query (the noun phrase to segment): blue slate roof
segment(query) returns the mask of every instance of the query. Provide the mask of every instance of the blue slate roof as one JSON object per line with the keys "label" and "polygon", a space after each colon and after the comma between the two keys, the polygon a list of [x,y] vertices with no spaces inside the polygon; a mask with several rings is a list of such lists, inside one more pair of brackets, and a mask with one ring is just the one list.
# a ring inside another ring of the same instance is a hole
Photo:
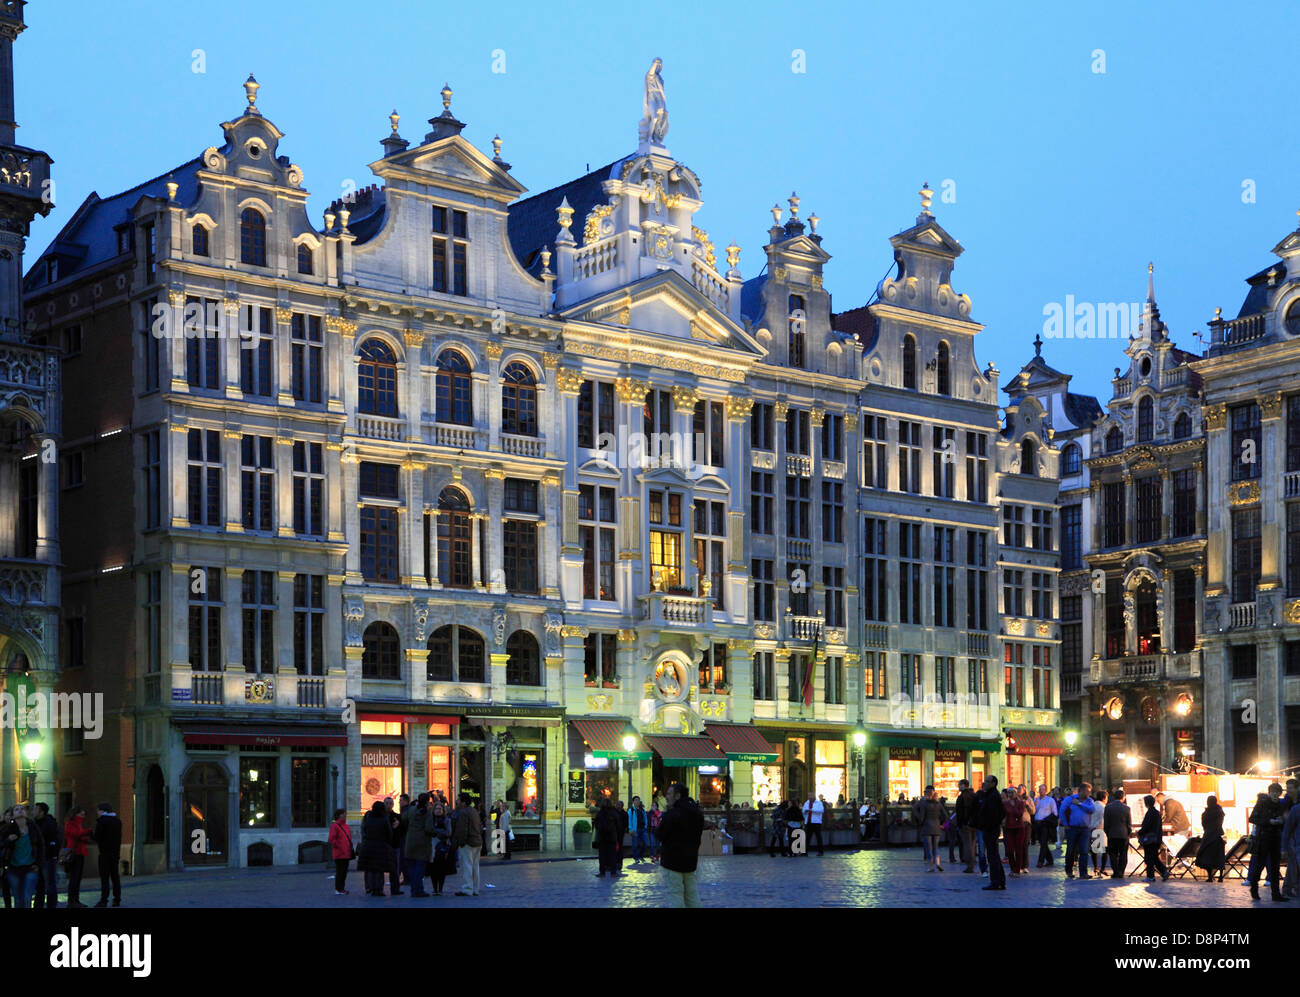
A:
{"label": "blue slate roof", "polygon": [[1065,413],[1075,427],[1091,427],[1102,414],[1102,409],[1096,397],[1066,392],[1064,407]]}
{"label": "blue slate roof", "polygon": [[765,309],[763,301],[763,290],[768,280],[768,275],[763,273],[742,283],[741,296],[741,315],[752,327],[757,328],[762,324]]}
{"label": "blue slate roof", "polygon": [[1239,318],[1260,313],[1264,310],[1272,290],[1269,285],[1269,271],[1277,271],[1277,285],[1284,283],[1287,278],[1285,261],[1278,261],[1247,279],[1250,289],[1236,317]]}
{"label": "blue slate roof", "polygon": [[555,238],[559,228],[556,211],[566,197],[573,210],[573,236],[581,245],[582,227],[588,213],[596,206],[608,200],[602,188],[603,181],[618,178],[618,167],[633,156],[625,156],[576,179],[513,204],[509,207],[507,232],[511,247],[524,269],[535,276],[541,272],[540,251],[548,246],[554,251]]}
{"label": "blue slate roof", "polygon": [[101,198],[95,191],[89,195],[50,244],[35,261],[24,279],[24,291],[30,293],[46,286],[47,271],[43,261],[51,255],[59,256],[59,283],[119,255],[115,228],[128,220],[130,211],[141,198],[146,196],[167,197],[167,182],[178,183],[177,200],[183,204],[193,203],[198,192],[197,170],[201,168],[201,157],[196,157],[167,172],[108,198]]}

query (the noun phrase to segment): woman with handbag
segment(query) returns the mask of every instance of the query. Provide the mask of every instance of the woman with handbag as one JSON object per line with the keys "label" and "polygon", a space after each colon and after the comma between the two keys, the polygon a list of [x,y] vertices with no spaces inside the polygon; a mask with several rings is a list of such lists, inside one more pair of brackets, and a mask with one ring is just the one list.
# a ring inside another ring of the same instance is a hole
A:
{"label": "woman with handbag", "polygon": [[433,804],[426,831],[432,835],[433,852],[430,873],[434,896],[441,896],[446,878],[455,868],[455,858],[450,846],[450,839],[452,828],[443,803],[439,802]]}
{"label": "woman with handbag", "polygon": [[1149,882],[1153,880],[1158,871],[1164,881],[1168,881],[1171,872],[1160,860],[1160,853],[1162,844],[1163,828],[1161,811],[1157,809],[1155,797],[1147,794],[1143,799],[1147,810],[1138,833],[1138,842],[1143,851],[1146,868],[1146,877]]}
{"label": "woman with handbag", "polygon": [[84,826],[86,812],[84,808],[76,807],[72,811],[64,826],[64,846],[58,860],[66,869],[68,880],[68,908],[78,908],[87,906],[79,901],[79,893],[87,852],[87,845],[93,834],[93,830]]}
{"label": "woman with handbag", "polygon": [[1207,805],[1201,817],[1202,833],[1202,841],[1195,859],[1195,865],[1207,871],[1209,884],[1215,882],[1214,873],[1219,872],[1218,882],[1223,883],[1226,863],[1224,826],[1225,814],[1216,797],[1210,794],[1207,798]]}
{"label": "woman with handbag", "polygon": [[339,807],[334,813],[334,818],[329,829],[328,840],[335,865],[335,895],[344,895],[348,892],[345,887],[349,863],[357,854],[346,818],[347,810]]}

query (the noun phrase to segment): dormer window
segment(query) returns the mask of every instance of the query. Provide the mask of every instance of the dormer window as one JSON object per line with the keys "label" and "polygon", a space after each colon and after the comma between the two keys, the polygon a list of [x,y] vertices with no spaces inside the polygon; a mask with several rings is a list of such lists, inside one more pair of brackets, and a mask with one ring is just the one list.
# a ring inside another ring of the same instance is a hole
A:
{"label": "dormer window", "polygon": [[906,335],[903,342],[903,367],[902,372],[904,389],[913,389],[917,388],[916,369],[916,340],[910,335]]}
{"label": "dormer window", "polygon": [[[1137,436],[1138,442],[1150,442],[1153,438],[1153,400],[1148,396],[1141,399],[1138,405],[1137,430]],[[1149,360],[1145,363],[1149,368]]]}
{"label": "dormer window", "polygon": [[431,287],[433,291],[464,296],[468,294],[467,285],[468,219],[466,212],[433,205],[432,212],[432,264]]}
{"label": "dormer window", "polygon": [[806,353],[806,315],[804,298],[799,295],[790,295],[788,303],[789,324],[788,343],[788,358],[791,366],[801,368],[805,367]]}
{"label": "dormer window", "polygon": [[1300,298],[1298,298],[1291,303],[1286,312],[1284,321],[1286,330],[1290,335],[1300,335]]}
{"label": "dormer window", "polygon": [[297,250],[297,266],[299,274],[309,275],[313,274],[314,266],[314,254],[310,246],[305,243],[299,243]]}
{"label": "dormer window", "polygon": [[1105,449],[1108,454],[1119,452],[1123,447],[1123,436],[1121,430],[1117,427],[1112,427],[1107,433],[1105,439]]}
{"label": "dormer window", "polygon": [[1174,426],[1173,439],[1178,440],[1185,439],[1191,435],[1191,420],[1189,415],[1185,412],[1179,414],[1175,420]]}
{"label": "dormer window", "polygon": [[1021,445],[1020,474],[1032,476],[1036,474],[1035,448],[1033,442],[1029,439],[1024,439]]}
{"label": "dormer window", "polygon": [[257,266],[266,266],[266,241],[265,220],[260,212],[252,208],[246,208],[241,215],[241,263]]}
{"label": "dormer window", "polygon": [[1070,444],[1065,449],[1062,458],[1062,476],[1066,477],[1080,474],[1082,469],[1081,448],[1075,444]]}
{"label": "dormer window", "polygon": [[57,257],[51,257],[46,262],[46,275],[47,283],[52,284],[58,281],[59,277],[59,261]]}
{"label": "dormer window", "polygon": [[947,396],[951,394],[950,373],[950,353],[948,343],[940,342],[936,358],[936,387],[937,393]]}
{"label": "dormer window", "polygon": [[192,239],[192,244],[191,251],[194,256],[209,257],[209,233],[207,228],[200,223],[196,223],[192,227],[191,235]]}

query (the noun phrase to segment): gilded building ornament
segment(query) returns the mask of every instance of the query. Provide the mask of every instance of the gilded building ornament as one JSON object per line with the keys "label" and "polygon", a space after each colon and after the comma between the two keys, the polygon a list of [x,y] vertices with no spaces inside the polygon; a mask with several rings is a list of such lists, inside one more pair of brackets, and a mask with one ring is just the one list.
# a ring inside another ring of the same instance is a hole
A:
{"label": "gilded building ornament", "polygon": [[1227,412],[1226,404],[1215,405],[1203,407],[1203,413],[1206,425],[1207,431],[1223,430],[1226,426]]}
{"label": "gilded building ornament", "polygon": [[693,408],[695,404],[699,399],[698,393],[692,388],[680,385],[675,385],[672,390],[672,394],[674,405],[677,409],[684,410],[688,408]]}
{"label": "gilded building ornament", "polygon": [[1300,599],[1294,599],[1286,602],[1284,606],[1284,620],[1289,624],[1300,624]]}
{"label": "gilded building ornament", "polygon": [[494,361],[499,360],[503,352],[503,348],[498,343],[487,343],[485,347],[485,352],[488,358]]}
{"label": "gilded building ornament", "polygon": [[850,412],[845,415],[844,420],[844,425],[846,432],[851,434],[856,432],[858,428],[858,414],[854,412]]}
{"label": "gilded building ornament", "polygon": [[706,231],[695,226],[692,226],[692,236],[700,245],[700,251],[706,264],[710,267],[716,269],[716,255],[713,242],[710,239]]}
{"label": "gilded building ornament", "polygon": [[754,403],[751,397],[728,396],[726,404],[728,419],[732,421],[744,421],[750,417]]}
{"label": "gilded building ornament", "polygon": [[561,358],[557,354],[551,353],[544,353],[542,359],[544,369],[557,369]]}
{"label": "gilded building ornament", "polygon": [[285,325],[291,321],[293,312],[291,308],[282,306],[277,306],[275,311],[277,322]]}
{"label": "gilded building ornament", "polygon": [[755,624],[752,631],[755,638],[766,640],[772,639],[774,635],[774,627],[769,624]]}
{"label": "gilded building ornament", "polygon": [[625,629],[617,632],[617,638],[620,643],[630,643],[635,642],[637,636],[635,631]]}
{"label": "gilded building ornament", "polygon": [[586,217],[584,228],[584,245],[588,245],[601,239],[612,233],[612,223],[606,220],[612,215],[614,208],[613,204],[602,204],[593,208]]}
{"label": "gilded building ornament", "polygon": [[811,425],[815,428],[819,428],[823,426],[826,413],[824,409],[819,407],[815,407],[811,410],[810,417]]}
{"label": "gilded building ornament", "polygon": [[1230,485],[1227,491],[1227,498],[1229,506],[1239,506],[1260,502],[1260,486],[1258,481],[1245,481]]}
{"label": "gilded building ornament", "polygon": [[1024,631],[1024,621],[1019,619],[1012,619],[1007,622],[1007,630],[1009,634],[1019,635],[1023,635]]}
{"label": "gilded building ornament", "polygon": [[581,371],[565,368],[558,370],[556,381],[558,390],[565,394],[578,394],[585,379]]}
{"label": "gilded building ornament", "polygon": [[787,282],[788,272],[786,268],[781,266],[774,267],[773,274],[774,280],[779,283]]}
{"label": "gilded building ornament", "polygon": [[620,402],[630,404],[642,404],[649,387],[647,382],[631,378],[621,378],[616,381],[616,391]]}
{"label": "gilded building ornament", "polygon": [[1260,398],[1261,415],[1262,419],[1269,419],[1280,418],[1282,414],[1283,402],[1283,397],[1281,393],[1275,393]]}
{"label": "gilded building ornament", "polygon": [[789,404],[784,401],[779,401],[774,404],[774,417],[778,422],[782,422],[786,419],[789,409]]}
{"label": "gilded building ornament", "polygon": [[1051,625],[1048,623],[1041,622],[1037,624],[1037,635],[1040,637],[1050,637],[1052,630]]}

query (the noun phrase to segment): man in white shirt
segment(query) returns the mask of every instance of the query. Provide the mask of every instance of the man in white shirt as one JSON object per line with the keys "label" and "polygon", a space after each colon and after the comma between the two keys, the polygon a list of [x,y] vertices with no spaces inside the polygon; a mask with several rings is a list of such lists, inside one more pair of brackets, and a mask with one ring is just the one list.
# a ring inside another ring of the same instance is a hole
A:
{"label": "man in white shirt", "polygon": [[1055,840],[1058,811],[1056,801],[1048,792],[1045,783],[1038,786],[1038,795],[1035,800],[1035,811],[1033,819],[1033,830],[1040,844],[1040,849],[1037,865],[1039,867],[1054,865],[1054,861],[1049,844]]}
{"label": "man in white shirt", "polygon": [[824,856],[824,846],[822,836],[822,826],[826,808],[824,802],[816,797],[814,791],[809,791],[807,800],[802,808],[806,830],[809,838],[808,842],[810,846],[812,836],[816,836],[820,856]]}

